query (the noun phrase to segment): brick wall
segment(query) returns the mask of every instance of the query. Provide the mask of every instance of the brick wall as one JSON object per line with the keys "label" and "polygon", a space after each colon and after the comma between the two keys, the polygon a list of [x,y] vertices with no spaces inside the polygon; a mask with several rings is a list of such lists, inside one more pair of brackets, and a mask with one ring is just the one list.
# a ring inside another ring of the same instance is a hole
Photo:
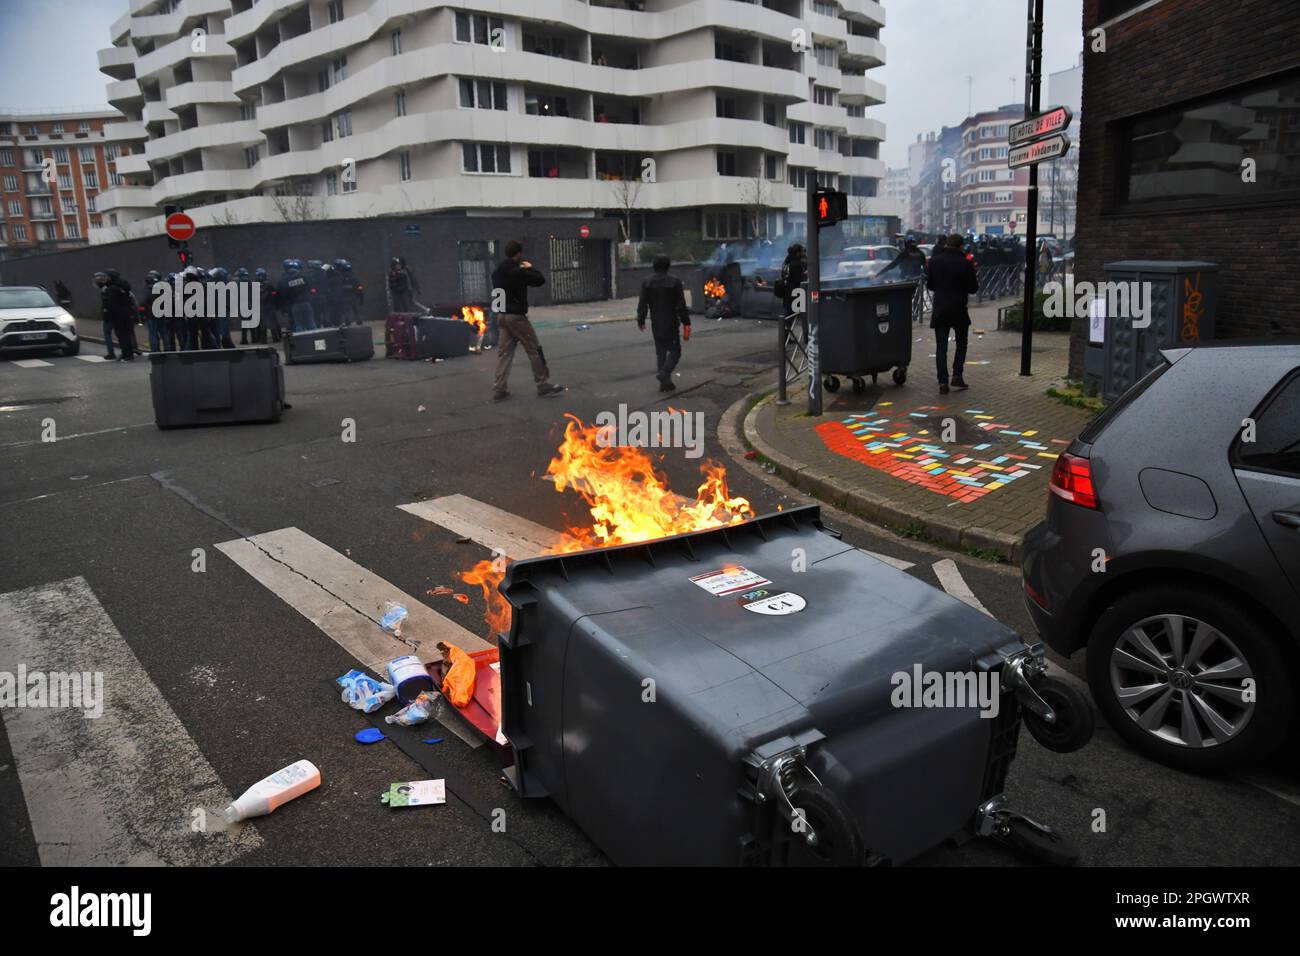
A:
{"label": "brick wall", "polygon": [[[1300,4],[1275,0],[1166,0],[1106,27],[1106,52],[1092,52],[1088,31],[1098,23],[1099,0],[1083,0],[1084,63],[1077,234],[1076,273],[1079,279],[1101,280],[1104,263],[1128,258],[1209,260],[1219,264],[1217,327],[1218,337],[1300,333],[1300,268],[1295,264],[1300,243],[1300,208],[1294,203],[1132,215],[1112,212],[1118,143],[1113,120],[1192,99],[1300,65]],[[1082,377],[1082,353],[1087,341],[1087,320],[1075,320],[1071,338],[1070,375]]]}
{"label": "brick wall", "polygon": [[[431,216],[394,219],[335,220],[298,223],[269,223],[203,227],[189,243],[194,262],[205,268],[224,266],[233,274],[238,267],[265,267],[274,282],[284,258],[332,260],[347,257],[365,288],[365,319],[383,319],[386,306],[386,275],[390,256],[403,256],[421,284],[420,301],[437,309],[460,305],[457,241],[494,240],[498,260],[507,240],[518,239],[525,244],[525,256],[550,275],[549,237],[577,238],[580,224],[587,223],[592,241],[602,242],[605,262],[619,229],[615,220],[599,218],[589,220],[541,218],[509,219]],[[153,268],[165,274],[178,268],[178,256],[161,236],[0,261],[0,281],[7,285],[43,285],[52,290],[56,280],[62,280],[73,294],[73,313],[92,317],[99,307],[92,277],[96,270],[115,268],[135,287],[143,286],[145,273]],[[530,292],[530,304],[550,305],[550,283]],[[407,233],[407,226],[418,226],[419,234]]]}

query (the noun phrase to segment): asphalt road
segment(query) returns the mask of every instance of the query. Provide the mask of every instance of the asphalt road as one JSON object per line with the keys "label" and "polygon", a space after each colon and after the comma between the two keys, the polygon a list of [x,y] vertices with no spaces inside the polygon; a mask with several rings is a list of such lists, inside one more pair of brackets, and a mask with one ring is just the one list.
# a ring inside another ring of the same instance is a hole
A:
{"label": "asphalt road", "polygon": [[[255,864],[602,864],[601,853],[548,801],[520,801],[502,784],[494,758],[435,728],[436,765],[451,783],[447,806],[393,811],[378,801],[389,783],[428,775],[389,742],[363,748],[352,737],[367,722],[340,702],[331,680],[355,665],[343,648],[213,546],[242,536],[295,527],[413,596],[443,584],[467,592],[454,575],[489,553],[397,506],[452,493],[466,495],[551,528],[587,523],[580,500],[539,480],[558,443],[565,411],[591,421],[601,409],[661,407],[648,337],[624,322],[540,330],[555,380],[571,388],[559,398],[536,399],[521,355],[510,401],[490,402],[492,353],[438,363],[385,361],[285,369],[291,409],[279,424],[164,431],[154,427],[146,361],[108,364],[47,355],[48,367],[0,366],[0,597],[81,578],[112,624],[101,626],[123,674],[137,674],[135,686],[109,686],[116,723],[86,738],[74,767],[95,766],[58,792],[61,757],[27,757],[38,735],[8,712],[0,733],[0,865],[58,859],[74,819],[111,821],[132,801],[139,831],[116,835],[103,860],[127,859],[134,844],[173,840],[172,862]],[[1015,808],[1058,828],[1081,848],[1084,864],[1172,865],[1295,864],[1300,858],[1300,783],[1282,761],[1222,780],[1193,777],[1143,760],[1101,723],[1092,744],[1074,755],[1053,755],[1024,733],[1007,791]],[[795,503],[753,463],[728,461],[715,436],[719,417],[736,399],[770,379],[771,324],[697,321],[669,404],[707,417],[709,454],[728,464],[733,493],[747,496],[760,514]],[[909,572],[936,586],[935,562],[952,557],[975,596],[999,621],[1028,634],[1017,575],[1010,569],[928,548],[827,510],[825,519],[855,545],[911,563]],[[215,824],[193,839],[194,808],[215,790],[237,795],[254,781],[301,757],[323,770],[320,790],[252,824],[227,832]],[[917,862],[930,865],[1019,864],[1024,861],[994,843],[938,847]],[[90,626],[93,609],[54,602],[42,618],[43,641]],[[471,591],[469,604],[427,595],[424,603],[473,632],[483,634],[481,598]],[[698,484],[698,464],[675,453],[662,461],[675,489],[688,492]],[[355,442],[342,442],[343,419],[355,420]],[[205,549],[206,571],[192,571],[195,548]],[[497,808],[505,810],[505,833],[490,825]],[[59,440],[40,440],[51,418]],[[1078,659],[1065,668],[1081,677]]]}

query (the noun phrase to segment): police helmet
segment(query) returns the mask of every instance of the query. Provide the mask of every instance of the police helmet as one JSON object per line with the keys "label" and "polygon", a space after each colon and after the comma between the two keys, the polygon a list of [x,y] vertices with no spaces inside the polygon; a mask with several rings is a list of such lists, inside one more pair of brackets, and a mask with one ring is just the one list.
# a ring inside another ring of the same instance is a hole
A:
{"label": "police helmet", "polygon": [[335,260],[334,264],[335,268],[343,272],[350,272],[352,268],[350,261],[344,258],[340,258]]}
{"label": "police helmet", "polygon": [[268,275],[266,269],[259,267],[254,271],[254,277],[258,282],[266,279]]}

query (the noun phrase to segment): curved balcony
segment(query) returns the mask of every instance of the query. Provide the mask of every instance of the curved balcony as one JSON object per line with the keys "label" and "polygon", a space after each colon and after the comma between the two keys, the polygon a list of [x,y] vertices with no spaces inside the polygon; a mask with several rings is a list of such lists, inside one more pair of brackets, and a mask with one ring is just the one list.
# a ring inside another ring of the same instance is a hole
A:
{"label": "curved balcony", "polygon": [[110,41],[114,43],[123,38],[129,36],[130,28],[130,12],[123,14],[110,25]]}
{"label": "curved balcony", "polygon": [[203,51],[193,49],[194,39],[186,34],[139,58],[136,63],[136,78],[152,77],[172,68],[190,59],[209,58],[234,58],[234,52],[223,35],[208,35],[203,38]]}
{"label": "curved balcony", "polygon": [[206,104],[239,105],[241,101],[233,94],[231,83],[226,81],[194,81],[171,86],[163,92],[163,102],[167,108],[174,111],[178,108],[201,103]]}
{"label": "curved balcony", "polygon": [[195,127],[148,141],[143,154],[149,163],[157,163],[199,149],[226,146],[244,147],[263,143],[263,137],[253,120],[241,120]]}
{"label": "curved balcony", "polygon": [[170,200],[205,193],[218,193],[248,191],[249,170],[205,170],[166,177],[150,191],[156,206]]}
{"label": "curved balcony", "polygon": [[133,38],[166,37],[175,37],[182,33],[189,34],[185,23],[199,17],[228,14],[230,10],[229,0],[183,0],[177,10],[169,14],[132,15],[130,30]]}
{"label": "curved balcony", "polygon": [[[227,18],[224,24],[225,35],[230,42],[234,43],[251,36],[267,25],[278,21],[286,13],[300,6],[302,0],[255,0],[252,6],[247,10]],[[411,11],[393,10],[391,15],[398,16]],[[405,6],[408,4],[396,4],[389,2],[389,8]]]}
{"label": "curved balcony", "polygon": [[141,186],[120,186],[103,190],[98,195],[96,201],[97,214],[124,209],[153,209],[152,191],[151,187]]}
{"label": "curved balcony", "polygon": [[137,55],[133,47],[128,45],[123,47],[113,46],[97,51],[97,60],[99,67],[99,71],[118,80],[132,79],[134,75],[134,65]]}
{"label": "curved balcony", "polygon": [[810,144],[788,144],[787,163],[794,166],[813,168],[818,165],[822,152]]}
{"label": "curved balcony", "polygon": [[115,171],[122,175],[146,174],[150,172],[150,167],[148,163],[146,153],[134,153],[125,156],[121,156],[115,161]]}
{"label": "curved balcony", "polygon": [[886,12],[883,6],[874,0],[839,0],[840,5],[851,18],[869,26],[882,27],[886,25]]}
{"label": "curved balcony", "polygon": [[815,126],[839,130],[846,130],[849,117],[842,106],[828,106],[816,104],[807,104],[807,111],[809,121]]}
{"label": "curved balcony", "polygon": [[157,123],[167,121],[175,121],[179,119],[165,105],[162,101],[145,102],[142,112],[142,119],[145,124]]}
{"label": "curved balcony", "polygon": [[838,17],[823,14],[807,9],[803,17],[807,24],[814,41],[828,43],[843,43],[848,35],[848,29],[844,20]]}
{"label": "curved balcony", "polygon": [[106,142],[131,142],[146,139],[148,135],[142,121],[119,121],[106,123],[104,127],[104,138]]}
{"label": "curved balcony", "polygon": [[885,101],[885,85],[866,76],[844,75],[841,79],[840,96],[842,101],[846,101],[854,104],[871,105],[878,105]]}
{"label": "curved balcony", "polygon": [[143,101],[143,95],[137,79],[115,81],[106,84],[106,98],[109,104],[119,108],[121,104]]}
{"label": "curved balcony", "polygon": [[869,140],[884,141],[886,137],[886,126],[882,121],[869,117],[851,117],[846,118],[846,130],[849,135]]}
{"label": "curved balcony", "polygon": [[846,38],[847,45],[841,54],[841,60],[852,60],[856,65],[868,68],[880,66],[885,63],[885,47],[879,40],[864,36],[849,34]]}

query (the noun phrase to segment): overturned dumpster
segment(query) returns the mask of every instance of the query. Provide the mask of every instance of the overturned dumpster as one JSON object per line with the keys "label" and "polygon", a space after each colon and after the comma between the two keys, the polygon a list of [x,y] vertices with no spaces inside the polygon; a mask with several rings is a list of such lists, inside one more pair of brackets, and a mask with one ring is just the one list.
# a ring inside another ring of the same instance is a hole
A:
{"label": "overturned dumpster", "polygon": [[[513,623],[500,648],[504,733],[513,748],[512,783],[524,797],[551,797],[616,863],[737,865],[902,863],[954,835],[991,835],[1056,862],[1072,862],[1074,853],[1054,832],[1007,810],[1002,792],[1026,705],[1048,745],[1063,750],[1081,747],[1091,729],[1089,715],[1070,711],[1080,700],[1041,672],[1041,646],[1026,646],[1015,633],[966,605],[838,540],[822,527],[816,505],[728,526],[639,544],[516,561],[500,587],[513,609]],[[928,673],[953,674],[993,695],[958,707],[899,683]]]}

